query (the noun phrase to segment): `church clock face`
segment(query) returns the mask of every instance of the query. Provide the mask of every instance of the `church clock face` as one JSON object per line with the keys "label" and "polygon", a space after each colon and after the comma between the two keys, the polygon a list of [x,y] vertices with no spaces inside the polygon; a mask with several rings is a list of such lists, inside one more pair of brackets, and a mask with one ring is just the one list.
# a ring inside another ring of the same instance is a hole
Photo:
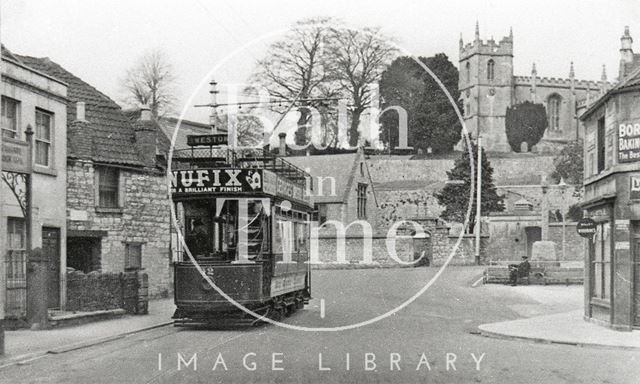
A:
{"label": "church clock face", "polygon": [[490,88],[489,90],[489,94],[490,96],[494,96],[496,92],[495,88]]}

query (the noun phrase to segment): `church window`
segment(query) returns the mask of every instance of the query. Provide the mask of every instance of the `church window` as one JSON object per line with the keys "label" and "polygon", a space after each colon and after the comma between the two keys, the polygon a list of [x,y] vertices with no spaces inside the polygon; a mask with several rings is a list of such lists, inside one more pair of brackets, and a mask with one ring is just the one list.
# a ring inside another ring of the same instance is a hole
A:
{"label": "church window", "polygon": [[548,109],[549,129],[553,131],[556,130],[560,130],[560,113],[561,97],[555,93],[554,95],[550,96],[547,103]]}
{"label": "church window", "polygon": [[494,80],[494,78],[495,62],[491,59],[490,59],[487,64],[487,80],[492,81]]}
{"label": "church window", "polygon": [[466,79],[467,83],[470,83],[471,81],[471,77],[470,64],[468,61],[466,64]]}

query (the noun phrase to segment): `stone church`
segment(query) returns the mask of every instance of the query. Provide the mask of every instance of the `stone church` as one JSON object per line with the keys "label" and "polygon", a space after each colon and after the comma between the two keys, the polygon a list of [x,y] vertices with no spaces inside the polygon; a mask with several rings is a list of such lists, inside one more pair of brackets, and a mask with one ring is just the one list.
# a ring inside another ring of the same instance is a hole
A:
{"label": "stone church", "polygon": [[[511,152],[505,131],[505,117],[507,108],[525,101],[544,104],[547,112],[548,125],[543,138],[534,150],[541,153],[555,153],[567,142],[581,137],[580,123],[578,117],[589,105],[613,86],[607,80],[606,70],[603,65],[601,80],[597,81],[580,80],[575,77],[573,63],[570,64],[568,78],[540,77],[533,63],[530,76],[514,76],[513,58],[514,38],[512,31],[498,42],[492,39],[481,41],[478,24],[476,25],[474,41],[465,44],[461,36],[459,43],[459,83],[465,123],[470,136],[476,138],[479,133],[482,137],[485,150],[497,152]],[[632,51],[632,40],[627,26],[621,39],[619,79],[622,79],[640,60],[636,60],[640,56]]]}

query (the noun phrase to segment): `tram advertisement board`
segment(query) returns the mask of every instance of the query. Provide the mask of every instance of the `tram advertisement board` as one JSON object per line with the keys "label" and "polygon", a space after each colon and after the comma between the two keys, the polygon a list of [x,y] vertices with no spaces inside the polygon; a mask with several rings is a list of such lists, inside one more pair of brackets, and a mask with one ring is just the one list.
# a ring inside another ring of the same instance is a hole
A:
{"label": "tram advertisement board", "polygon": [[207,146],[228,145],[228,134],[211,134],[209,135],[187,135],[187,145],[192,146]]}
{"label": "tram advertisement board", "polygon": [[309,196],[305,193],[304,188],[286,179],[281,177],[270,171],[265,170],[263,176],[263,191],[266,193],[279,196],[287,199],[299,201],[310,205],[311,201]]}
{"label": "tram advertisement board", "polygon": [[223,193],[249,193],[262,192],[263,188],[263,179],[262,170],[258,169],[240,169],[219,168],[215,169],[200,169],[172,171],[171,192],[175,194]]}

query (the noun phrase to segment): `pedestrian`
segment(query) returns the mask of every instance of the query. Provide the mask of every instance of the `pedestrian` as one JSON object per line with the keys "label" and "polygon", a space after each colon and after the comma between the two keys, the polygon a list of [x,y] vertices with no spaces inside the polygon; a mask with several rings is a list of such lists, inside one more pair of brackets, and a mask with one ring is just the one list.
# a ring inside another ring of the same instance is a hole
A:
{"label": "pedestrian", "polygon": [[523,261],[519,264],[513,264],[509,265],[510,278],[509,280],[511,286],[516,286],[518,277],[525,277],[529,275],[531,267],[527,256],[522,256]]}

